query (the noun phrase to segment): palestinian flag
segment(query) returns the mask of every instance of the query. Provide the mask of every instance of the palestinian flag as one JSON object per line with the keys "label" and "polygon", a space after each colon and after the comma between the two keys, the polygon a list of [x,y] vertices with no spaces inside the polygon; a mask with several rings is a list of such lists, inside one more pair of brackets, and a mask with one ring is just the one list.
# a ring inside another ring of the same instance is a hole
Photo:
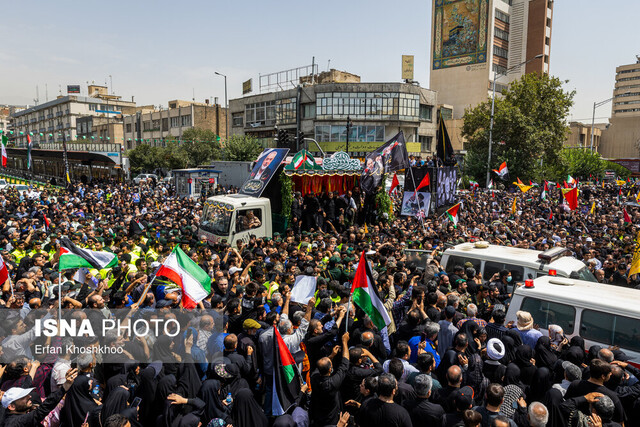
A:
{"label": "palestinian flag", "polygon": [[156,276],[163,276],[180,286],[182,290],[182,304],[184,308],[191,309],[196,307],[198,303],[207,297],[211,291],[211,279],[204,270],[186,254],[181,250],[178,244],[173,250],[169,256],[157,271]]}
{"label": "palestinian flag", "polygon": [[273,326],[274,336],[274,351],[273,355],[274,367],[272,398],[272,415],[277,416],[285,414],[295,403],[300,392],[301,378],[293,357],[281,336],[277,328]]}
{"label": "palestinian flag", "polygon": [[118,264],[118,260],[115,254],[104,251],[94,251],[78,247],[66,237],[62,237],[61,242],[59,262],[59,270],[71,269],[85,267],[90,268],[94,268],[99,270],[116,266]]}
{"label": "palestinian flag", "polygon": [[541,198],[542,200],[546,200],[547,193],[549,192],[548,182],[546,181],[545,180],[543,190],[541,193]]}
{"label": "palestinian flag", "polygon": [[46,215],[46,214],[43,213],[43,218],[44,222],[45,230],[46,231],[48,232],[50,229],[50,221]]}
{"label": "palestinian flag", "polygon": [[575,186],[577,183],[575,179],[569,175],[566,181],[566,183],[570,185],[571,186]]}
{"label": "palestinian flag", "polygon": [[458,213],[461,203],[457,203],[457,204],[453,206],[446,211],[446,213],[450,221],[453,222],[454,226],[457,226],[458,218]]}
{"label": "palestinian flag", "polygon": [[130,221],[129,226],[129,237],[132,237],[143,234],[144,228],[145,228],[143,224],[137,219],[133,217]]}
{"label": "palestinian flag", "polygon": [[623,208],[623,212],[624,222],[627,223],[631,223],[632,221],[630,216],[626,210],[626,208]]}
{"label": "palestinian flag", "polygon": [[492,179],[491,179],[487,188],[489,189],[493,189],[494,188],[494,184]]}
{"label": "palestinian flag", "polygon": [[502,179],[506,179],[506,177],[508,174],[508,170],[506,162],[507,161],[503,162],[497,170],[495,169],[492,171],[496,172],[498,176]]}
{"label": "palestinian flag", "polygon": [[353,281],[351,291],[351,297],[356,304],[368,315],[380,331],[392,322],[387,311],[384,306],[383,302],[378,295],[370,268],[369,264],[367,263],[365,251],[363,250]]}
{"label": "palestinian flag", "polygon": [[3,134],[1,138],[1,147],[2,163],[2,167],[6,167],[7,163],[7,154],[6,147],[8,142],[8,138],[7,136]]}

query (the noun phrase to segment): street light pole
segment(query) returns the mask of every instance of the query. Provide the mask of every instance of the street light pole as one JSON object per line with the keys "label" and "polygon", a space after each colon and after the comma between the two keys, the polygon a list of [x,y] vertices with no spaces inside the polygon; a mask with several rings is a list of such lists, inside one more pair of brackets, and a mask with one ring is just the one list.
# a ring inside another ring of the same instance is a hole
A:
{"label": "street light pole", "polygon": [[[229,136],[229,114],[228,107],[227,86],[227,76],[218,72],[215,72],[215,74],[224,77],[225,91],[225,134],[226,132],[225,139],[225,144],[228,140]],[[224,149],[223,152],[224,154]]]}
{"label": "street light pole", "polygon": [[[615,96],[600,102],[594,102],[593,109],[592,118],[591,131],[590,129],[591,134],[590,143],[590,151],[593,152],[594,136],[594,128],[595,114],[596,108],[597,108],[611,101],[615,98]],[[630,91],[627,91],[620,94],[618,94],[618,96],[630,93]]]}
{"label": "street light pole", "polygon": [[499,77],[506,76],[509,72],[514,70],[536,59],[542,58],[545,55],[540,54],[528,60],[516,65],[509,68],[503,73],[494,72],[492,96],[492,101],[490,121],[489,138],[488,160],[487,167],[486,183],[486,187],[488,187],[490,183],[491,164],[492,148],[492,135],[494,120],[495,100],[496,86],[496,82]]}

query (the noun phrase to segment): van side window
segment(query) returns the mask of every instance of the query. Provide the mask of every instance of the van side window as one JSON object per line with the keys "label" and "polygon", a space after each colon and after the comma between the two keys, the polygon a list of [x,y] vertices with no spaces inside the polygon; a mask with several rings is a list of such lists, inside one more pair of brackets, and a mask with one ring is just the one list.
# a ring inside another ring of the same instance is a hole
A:
{"label": "van side window", "polygon": [[240,232],[260,227],[262,223],[262,209],[257,208],[253,209],[238,210],[236,221],[236,232]]}
{"label": "van side window", "polygon": [[555,324],[561,327],[566,335],[573,334],[574,328],[574,321],[576,312],[574,307],[568,305],[551,302],[529,297],[525,297],[520,310],[530,312],[535,322],[542,328],[547,329],[550,324]]}
{"label": "van side window", "polygon": [[519,282],[523,280],[524,272],[524,268],[521,266],[511,265],[505,264],[504,268],[510,271],[512,275],[513,279],[512,278],[513,282],[519,281],[517,282]]}
{"label": "van side window", "polygon": [[610,345],[615,345],[627,349],[640,352],[640,320],[618,315],[591,310],[583,310],[580,325],[580,334],[583,338],[605,344]]}
{"label": "van side window", "polygon": [[453,273],[454,266],[461,265],[464,269],[467,262],[471,262],[476,272],[479,272],[481,267],[481,261],[478,259],[466,258],[459,256],[452,255],[454,256],[449,256],[446,267],[445,266],[445,271],[449,274]]}
{"label": "van side window", "polygon": [[483,279],[486,281],[491,280],[492,276],[496,273],[497,273],[503,269],[504,265],[503,263],[498,263],[490,261],[486,261],[485,264],[483,275]]}

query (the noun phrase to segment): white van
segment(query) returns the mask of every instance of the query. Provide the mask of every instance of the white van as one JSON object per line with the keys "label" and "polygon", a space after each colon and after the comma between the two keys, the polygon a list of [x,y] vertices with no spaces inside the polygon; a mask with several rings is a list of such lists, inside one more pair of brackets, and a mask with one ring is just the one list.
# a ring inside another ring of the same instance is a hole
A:
{"label": "white van", "polygon": [[549,270],[555,270],[557,276],[584,280],[594,282],[598,282],[583,262],[570,256],[566,256],[567,250],[565,248],[555,247],[543,252],[534,250],[489,244],[483,241],[472,243],[464,243],[445,250],[442,256],[441,264],[447,273],[452,273],[455,266],[459,265],[464,267],[465,263],[470,262],[477,271],[481,272],[484,280],[488,281],[496,273],[504,269],[511,271],[513,278],[513,282],[521,282],[527,279],[532,279],[549,274]]}
{"label": "white van", "polygon": [[564,334],[569,338],[578,334],[585,340],[587,350],[591,345],[599,345],[605,348],[612,345],[617,346],[628,355],[634,366],[640,367],[640,308],[637,303],[640,296],[639,290],[610,285],[551,276],[544,276],[533,280],[534,287],[519,286],[514,292],[505,321],[516,321],[516,312],[520,310],[530,312],[534,320],[538,324],[543,335],[548,336],[548,325],[556,324],[563,328]]}

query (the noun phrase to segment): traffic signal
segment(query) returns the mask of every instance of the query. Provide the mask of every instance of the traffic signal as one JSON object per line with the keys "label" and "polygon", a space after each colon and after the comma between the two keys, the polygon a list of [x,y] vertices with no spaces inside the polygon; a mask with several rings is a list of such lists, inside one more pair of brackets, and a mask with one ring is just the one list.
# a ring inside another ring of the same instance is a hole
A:
{"label": "traffic signal", "polygon": [[305,135],[303,131],[299,131],[298,134],[297,145],[298,143],[298,150],[302,147],[303,147]]}
{"label": "traffic signal", "polygon": [[282,148],[289,148],[289,135],[287,131],[283,129],[278,129],[277,138],[277,147]]}

